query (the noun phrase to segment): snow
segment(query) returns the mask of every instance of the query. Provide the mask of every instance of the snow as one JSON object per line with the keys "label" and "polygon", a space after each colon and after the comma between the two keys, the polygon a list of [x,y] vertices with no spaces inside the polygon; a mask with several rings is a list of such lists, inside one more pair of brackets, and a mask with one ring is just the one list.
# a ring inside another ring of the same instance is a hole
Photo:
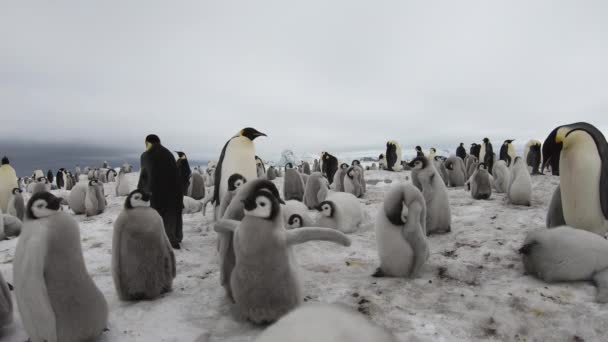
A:
{"label": "snow", "polygon": [[[596,288],[589,282],[547,284],[524,274],[521,259],[517,252],[527,232],[544,226],[546,209],[559,178],[550,176],[533,176],[533,206],[522,207],[506,204],[504,194],[494,194],[489,201],[475,201],[461,188],[449,188],[453,220],[451,234],[430,237],[431,256],[419,279],[374,278],[370,276],[378,265],[373,223],[385,192],[393,182],[404,181],[410,172],[366,171],[366,179],[376,185],[368,185],[368,193],[361,201],[366,213],[366,227],[350,236],[354,243],[348,248],[324,242],[312,242],[296,247],[295,254],[300,266],[307,302],[340,302],[364,313],[374,322],[389,329],[402,341],[605,341],[607,337],[608,306],[594,303]],[[253,341],[262,329],[240,320],[219,284],[219,273],[216,252],[216,235],[212,228],[212,217],[200,214],[184,214],[184,241],[182,250],[176,251],[177,275],[172,292],[156,300],[133,303],[119,301],[113,285],[110,269],[113,222],[120,212],[125,198],[113,196],[115,183],[105,184],[109,205],[103,214],[90,218],[75,216],[80,225],[83,249],[88,270],[108,301],[110,308],[109,331],[105,332],[100,341]],[[0,270],[7,281],[13,284],[12,265],[17,239],[0,241]],[[27,338],[17,311],[14,324],[0,333],[2,341],[25,342]],[[138,174],[127,174],[131,187],[135,186]],[[283,179],[279,178],[275,182],[281,189]],[[66,191],[53,191],[66,197]]]}

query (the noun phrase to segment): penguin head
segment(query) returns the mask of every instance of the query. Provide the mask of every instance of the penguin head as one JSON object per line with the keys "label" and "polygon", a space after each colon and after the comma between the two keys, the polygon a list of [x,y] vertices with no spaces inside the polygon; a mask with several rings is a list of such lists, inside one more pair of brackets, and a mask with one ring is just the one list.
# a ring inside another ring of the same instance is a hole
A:
{"label": "penguin head", "polygon": [[287,224],[287,228],[301,228],[302,226],[302,217],[298,214],[292,214],[289,218]]}
{"label": "penguin head", "polygon": [[95,179],[93,179],[89,181],[89,186],[98,186],[99,184],[99,182]]}
{"label": "penguin head", "polygon": [[[427,167],[428,163],[428,159],[426,157],[422,156],[421,157],[417,157],[415,158],[407,164],[412,168],[412,169],[417,170],[423,169]],[[446,167],[447,169],[447,164]]]}
{"label": "penguin head", "polygon": [[228,190],[232,192],[236,190],[241,186],[247,182],[246,178],[241,175],[242,174],[235,173],[230,176],[228,180]]}
{"label": "penguin head", "polygon": [[341,169],[345,170],[349,168],[349,165],[345,163],[342,163],[340,167]]}
{"label": "penguin head", "polygon": [[238,136],[242,136],[247,138],[252,141],[261,136],[268,136],[265,134],[260,132],[253,128],[249,127],[243,129],[239,132]]}
{"label": "penguin head", "polygon": [[132,209],[138,207],[150,207],[150,201],[151,195],[139,189],[135,189],[130,193],[125,201],[124,207],[127,209]]}
{"label": "penguin head", "polygon": [[415,150],[421,152],[422,150],[421,146],[417,146],[416,145]]}
{"label": "penguin head", "polygon": [[351,179],[352,179],[359,173],[358,169],[354,167],[350,167],[347,172],[347,176]]}
{"label": "penguin head", "polygon": [[58,212],[61,208],[61,203],[63,199],[55,196],[49,192],[44,191],[34,194],[29,200],[27,206],[26,215],[28,219],[37,219],[49,216]]}
{"label": "penguin head", "polygon": [[23,191],[19,188],[13,188],[12,190],[12,194],[14,195],[21,194]]}
{"label": "penguin head", "polygon": [[398,226],[402,226],[406,224],[408,219],[409,209],[405,202],[404,193],[398,187],[393,190],[388,192],[384,201],[384,211],[387,218],[392,224]]}
{"label": "penguin head", "polygon": [[479,163],[477,167],[480,170],[487,170],[487,165],[486,167],[485,163]]}
{"label": "penguin head", "polygon": [[436,149],[433,147],[431,147],[430,150],[432,153],[436,153]]}
{"label": "penguin head", "polygon": [[331,201],[322,201],[316,209],[324,216],[327,217],[332,217],[334,213],[335,207],[333,202]]}
{"label": "penguin head", "polygon": [[180,159],[186,159],[186,156],[184,152],[180,151],[175,151],[179,158]]}
{"label": "penguin head", "polygon": [[280,207],[279,200],[271,192],[266,189],[259,189],[254,191],[243,200],[244,206],[244,211],[246,216],[250,216],[257,217],[269,220],[274,220],[278,213]]}
{"label": "penguin head", "polygon": [[48,183],[47,179],[44,177],[39,177],[37,180],[37,182],[42,183],[43,181],[46,185]]}
{"label": "penguin head", "polygon": [[157,135],[153,134],[149,134],[151,135],[146,136],[145,141],[146,149],[148,150],[153,146],[161,143],[160,139]]}
{"label": "penguin head", "polygon": [[483,139],[483,142],[487,144],[489,141],[489,140],[487,137]]}
{"label": "penguin head", "polygon": [[380,154],[378,158],[380,160],[382,160],[384,158],[384,154]]}
{"label": "penguin head", "polygon": [[461,142],[459,145],[460,147],[464,147],[464,143]]}
{"label": "penguin head", "polygon": [[290,162],[285,164],[285,169],[288,170],[286,169],[291,169],[293,168],[293,164]]}
{"label": "penguin head", "polygon": [[361,164],[359,160],[353,160],[351,164],[353,166],[360,166]]}
{"label": "penguin head", "polygon": [[5,156],[4,156],[1,161],[1,165],[6,165],[10,164],[9,159]]}

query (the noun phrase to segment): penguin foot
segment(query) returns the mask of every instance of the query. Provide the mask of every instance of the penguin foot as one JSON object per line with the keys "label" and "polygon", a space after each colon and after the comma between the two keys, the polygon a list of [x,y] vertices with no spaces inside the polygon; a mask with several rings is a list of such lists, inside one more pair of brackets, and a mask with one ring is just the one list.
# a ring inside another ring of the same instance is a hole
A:
{"label": "penguin foot", "polygon": [[372,277],[380,278],[381,277],[385,277],[385,273],[383,271],[380,267],[378,267],[375,272],[376,273],[372,274]]}
{"label": "penguin foot", "polygon": [[177,242],[172,242],[171,245],[173,249],[180,250],[181,248],[180,244]]}

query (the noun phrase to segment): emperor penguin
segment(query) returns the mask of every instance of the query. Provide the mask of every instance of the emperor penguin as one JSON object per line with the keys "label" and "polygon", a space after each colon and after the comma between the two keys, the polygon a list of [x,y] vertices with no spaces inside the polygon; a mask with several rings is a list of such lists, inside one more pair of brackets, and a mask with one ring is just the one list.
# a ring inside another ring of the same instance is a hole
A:
{"label": "emperor penguin", "polygon": [[378,169],[378,167],[376,163],[372,163],[371,167],[370,168],[371,171],[377,171]]}
{"label": "emperor penguin", "polygon": [[176,274],[176,264],[173,249],[165,232],[163,220],[156,210],[150,207],[150,196],[137,188],[130,193],[125,202],[124,209],[119,215],[114,223],[112,250],[112,275],[119,298],[124,301],[150,300],[170,291]]}
{"label": "emperor penguin", "polygon": [[310,175],[304,192],[303,201],[304,205],[310,209],[315,209],[321,202],[325,200],[327,196],[329,191],[329,187],[327,179],[323,177],[320,172],[315,172]]}
{"label": "emperor penguin", "polygon": [[516,157],[513,164],[511,179],[509,186],[508,193],[509,202],[512,204],[519,205],[531,206],[531,202],[532,184],[530,175],[524,162],[521,157]]}
{"label": "emperor penguin", "polygon": [[554,282],[575,281],[593,281],[597,287],[596,301],[600,303],[608,303],[608,240],[591,232],[566,226],[562,226],[552,229],[538,229],[529,233],[525,239],[523,246],[519,251],[523,256],[523,262],[526,272],[550,283]]}
{"label": "emperor penguin", "polygon": [[322,172],[327,178],[330,184],[334,181],[334,176],[338,169],[338,159],[334,156],[326,152],[323,152],[321,157],[322,161],[321,168],[322,168]]}
{"label": "emperor penguin", "polygon": [[429,151],[429,155],[428,153],[427,157],[429,160],[433,160],[436,155],[436,149],[433,147],[431,147]]}
{"label": "emperor penguin", "polygon": [[312,171],[311,170],[310,164],[308,162],[304,161],[302,164],[303,174],[310,175],[311,175]]}
{"label": "emperor penguin", "polygon": [[483,139],[483,142],[481,146],[480,153],[479,162],[485,164],[490,174],[493,174],[493,166],[495,158],[495,154],[493,151],[493,147],[489,139],[487,137]]}
{"label": "emperor penguin", "polygon": [[508,139],[503,142],[503,143],[500,149],[499,154],[499,160],[503,160],[507,162],[507,166],[511,166],[512,163],[516,156],[515,151],[515,149],[512,143],[515,139]]}
{"label": "emperor penguin", "polygon": [[508,191],[511,180],[511,171],[507,165],[507,162],[503,160],[498,160],[494,166],[494,174],[493,176],[494,180],[493,184],[495,189],[497,193],[507,193]]}
{"label": "emperor penguin", "polygon": [[448,196],[447,188],[441,179],[436,170],[426,157],[417,157],[408,164],[412,169],[411,175],[413,184],[418,186],[422,192],[426,205],[426,231],[427,235],[442,233],[447,233],[451,231],[451,213]]}
{"label": "emperor penguin", "polygon": [[13,309],[12,296],[9,287],[7,283],[4,279],[0,271],[0,329],[7,326],[13,322]]}
{"label": "emperor penguin", "polygon": [[299,172],[295,169],[291,163],[287,163],[285,167],[284,185],[283,187],[284,199],[287,200],[296,199],[294,200],[302,201],[303,199],[305,187],[304,182]]}
{"label": "emperor penguin", "polygon": [[57,172],[55,179],[57,187],[62,190],[65,186],[64,181],[63,170],[61,167]]}
{"label": "emperor penguin", "polygon": [[[534,139],[530,139],[526,144],[524,148],[524,160],[528,161],[528,155],[531,146],[538,146],[540,150],[542,143],[540,140]],[[542,156],[541,154],[541,158],[542,160]]]}
{"label": "emperor penguin", "polygon": [[257,178],[263,178],[266,174],[266,170],[265,165],[262,159],[256,155],[255,157],[256,163]]}
{"label": "emperor penguin", "polygon": [[223,148],[215,170],[214,181],[214,190],[213,201],[217,213],[221,205],[221,201],[228,191],[228,178],[232,175],[237,173],[249,180],[257,179],[257,173],[255,155],[255,146],[253,142],[258,137],[267,135],[256,130],[256,129],[248,127],[241,130],[227,142]]}
{"label": "emperor penguin", "polygon": [[490,176],[487,170],[487,168],[484,163],[479,163],[477,168],[467,183],[468,185],[468,190],[470,190],[472,198],[479,200],[485,199],[486,200],[490,198],[492,193],[492,186]]}
{"label": "emperor penguin", "polygon": [[388,276],[414,278],[419,276],[423,266],[428,259],[430,255],[426,231],[426,207],[425,200],[421,192],[413,184],[395,184],[385,195],[384,202],[378,213],[375,226],[380,265],[373,276],[377,277]]}
{"label": "emperor penguin", "polygon": [[[215,232],[234,234],[234,250],[236,258],[235,266],[230,276],[230,285],[238,312],[246,319],[256,324],[266,324],[274,322],[301,304],[303,299],[302,287],[292,249],[293,245],[315,240],[323,240],[346,246],[350,245],[350,239],[340,232],[330,229],[314,227],[285,230],[282,211],[276,188],[273,183],[258,183],[251,188],[244,188],[240,191],[246,195],[243,201],[244,214],[243,221],[221,220],[214,225]],[[275,187],[270,192],[266,187]]]}
{"label": "emperor penguin", "polygon": [[560,160],[561,152],[563,144],[563,139],[557,139],[557,133],[560,128],[567,126],[572,126],[580,124],[587,124],[589,123],[580,122],[569,125],[561,126],[556,127],[548,136],[542,145],[542,163],[541,172],[544,173],[545,168],[551,169],[552,175],[559,176],[560,166]]}
{"label": "emperor penguin", "polygon": [[235,196],[240,187],[246,183],[247,183],[247,179],[240,174],[232,174],[228,179],[228,191],[225,196],[222,200],[222,203],[219,210],[219,217],[222,218],[226,210]]}
{"label": "emperor penguin", "polygon": [[329,342],[394,342],[398,341],[391,333],[369,321],[365,316],[342,305],[319,304],[303,305],[291,312],[261,333],[254,342]]}
{"label": "emperor penguin", "polygon": [[76,180],[78,180],[79,179],[82,172],[81,169],[79,165],[76,165],[74,172]]}
{"label": "emperor penguin", "polygon": [[0,174],[0,208],[3,212],[7,212],[8,204],[11,194],[13,189],[19,187],[17,181],[18,179],[15,171],[12,167],[7,157],[6,156],[1,159]]}
{"label": "emperor penguin", "polygon": [[125,171],[121,169],[118,174],[118,176],[116,184],[116,195],[117,197],[128,196],[130,193],[130,188],[129,183],[127,179]]}
{"label": "emperor penguin", "polygon": [[344,233],[354,233],[362,226],[364,217],[360,202],[354,195],[344,192],[333,192],[328,194],[326,200],[320,203],[317,209],[321,214],[318,219],[316,224],[319,226],[336,229]]}
{"label": "emperor penguin", "polygon": [[349,167],[349,165],[345,163],[342,163],[334,176],[334,180],[331,186],[332,189],[337,192],[343,192],[345,191],[344,186],[344,179],[346,175],[346,173]]}
{"label": "emperor penguin", "polygon": [[[571,227],[591,231],[604,237],[608,232],[608,144],[603,134],[593,125],[584,122],[580,122],[559,127],[550,134],[555,138],[546,140],[543,149],[544,157],[548,160],[559,160],[560,185],[555,191],[560,191],[561,201],[554,201],[549,209],[549,213],[563,215],[566,224]],[[548,221],[559,222],[558,220],[548,218]],[[558,158],[557,153],[561,153]]]}
{"label": "emperor penguin", "polygon": [[475,144],[477,143],[472,143],[470,149],[469,154],[476,157],[478,160],[480,156],[481,145]]}
{"label": "emperor penguin", "polygon": [[365,194],[367,189],[366,189],[365,170],[361,164],[362,163],[358,160],[353,160],[351,164],[351,166],[355,167],[359,169],[361,178],[360,181],[363,191],[364,195]]}
{"label": "emperor penguin", "polygon": [[444,159],[443,161],[439,156],[435,156],[433,159],[433,163],[435,168],[438,172],[438,173],[441,177],[445,185],[448,186],[449,184],[449,174],[446,167]]}
{"label": "emperor penguin", "polygon": [[470,178],[477,168],[478,161],[477,157],[471,154],[469,154],[465,160],[465,168],[467,172],[467,179]]}
{"label": "emperor penguin", "polygon": [[190,178],[190,183],[188,191],[188,195],[196,200],[200,200],[204,199],[206,190],[203,176],[199,173],[193,172]]}
{"label": "emperor penguin", "polygon": [[272,181],[276,179],[277,178],[276,171],[274,167],[275,166],[270,166],[267,170],[266,174],[266,178],[267,180]]}
{"label": "emperor penguin", "polygon": [[420,157],[424,156],[424,152],[423,154],[421,146],[416,146],[415,149],[416,153],[416,157]]}
{"label": "emperor penguin", "polygon": [[47,172],[47,178],[51,184],[52,182],[53,184],[54,176],[54,175],[51,169],[50,168]]}
{"label": "emperor penguin", "polygon": [[541,168],[542,153],[541,150],[541,143],[537,144],[530,145],[525,158],[526,163],[531,169],[531,173],[534,175],[541,174],[540,168]]}
{"label": "emperor penguin", "polygon": [[184,195],[183,198],[183,205],[182,214],[192,214],[197,213],[201,211],[203,207],[203,201],[199,201],[192,198],[188,196]]}
{"label": "emperor penguin", "polygon": [[117,174],[117,172],[113,169],[108,169],[106,177],[108,182],[115,182]]}
{"label": "emperor penguin", "polygon": [[45,177],[42,177],[37,179],[37,180],[32,188],[32,194],[40,193],[41,192],[50,191],[51,189],[50,185]]}
{"label": "emperor penguin", "polygon": [[12,190],[11,196],[8,203],[7,213],[16,217],[23,222],[25,211],[25,202],[22,193],[23,191],[17,187]]}
{"label": "emperor penguin", "polygon": [[386,158],[384,154],[380,154],[378,158],[379,168],[379,170],[386,170],[387,168],[387,163]]}
{"label": "emperor penguin", "polygon": [[402,170],[401,160],[402,152],[401,147],[397,141],[392,140],[387,142],[386,147],[386,162],[387,162],[386,166],[387,170],[396,172]]}
{"label": "emperor penguin", "polygon": [[457,187],[464,186],[466,179],[466,171],[464,163],[462,159],[456,156],[452,156],[447,158],[445,162],[445,168],[447,169],[448,177],[448,183],[450,187]]}
{"label": "emperor penguin", "polygon": [[93,181],[89,181],[85,199],[85,210],[86,216],[94,216],[103,213],[106,204],[104,196],[102,190],[103,185],[95,180],[91,180]]}
{"label": "emperor penguin", "polygon": [[314,159],[313,166],[313,170],[311,171],[316,172],[321,172],[321,170],[320,166],[319,161],[318,159]]}
{"label": "emperor penguin", "polygon": [[310,216],[308,212],[308,208],[304,203],[294,200],[285,201],[282,212],[284,217],[284,223],[287,229],[291,229],[305,227],[310,227],[314,226],[314,222]]}
{"label": "emperor penguin", "polygon": [[344,179],[344,191],[353,195],[358,198],[363,197],[364,193],[362,184],[362,179],[361,172],[359,168],[354,166],[347,169],[346,176]]}
{"label": "emperor penguin", "polygon": [[86,213],[86,207],[85,203],[87,194],[88,186],[88,181],[84,180],[86,181],[81,181],[76,184],[72,189],[68,197],[68,206],[74,213],[78,215]]}
{"label": "emperor penguin", "polygon": [[22,230],[22,221],[16,217],[8,214],[3,214],[0,210],[0,240],[8,239],[10,237],[19,236]]}
{"label": "emperor penguin", "polygon": [[73,342],[95,340],[107,326],[108,308],[105,298],[88,274],[82,252],[79,226],[70,214],[60,211],[60,199],[48,192],[34,194],[28,201],[26,212],[27,219],[17,244],[13,266],[14,291],[24,327],[32,342],[52,341],[56,342],[60,341]]}

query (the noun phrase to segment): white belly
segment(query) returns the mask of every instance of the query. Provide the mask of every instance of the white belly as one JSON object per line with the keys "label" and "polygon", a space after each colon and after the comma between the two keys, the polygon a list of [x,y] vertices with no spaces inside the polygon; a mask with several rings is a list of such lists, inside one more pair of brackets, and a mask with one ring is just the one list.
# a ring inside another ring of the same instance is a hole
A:
{"label": "white belly", "polygon": [[403,237],[401,233],[400,227],[393,226],[385,217],[383,212],[380,212],[376,226],[376,236],[378,247],[378,251],[380,259],[381,269],[388,275],[400,277],[409,277],[413,263],[414,253],[410,245]]}
{"label": "white belly", "polygon": [[247,181],[251,181],[257,178],[257,174],[255,158],[255,147],[252,141],[245,137],[238,137],[231,140],[227,147],[222,164],[220,186],[220,199],[222,199],[228,191],[228,180],[231,175],[235,173],[239,173],[247,179]]}

